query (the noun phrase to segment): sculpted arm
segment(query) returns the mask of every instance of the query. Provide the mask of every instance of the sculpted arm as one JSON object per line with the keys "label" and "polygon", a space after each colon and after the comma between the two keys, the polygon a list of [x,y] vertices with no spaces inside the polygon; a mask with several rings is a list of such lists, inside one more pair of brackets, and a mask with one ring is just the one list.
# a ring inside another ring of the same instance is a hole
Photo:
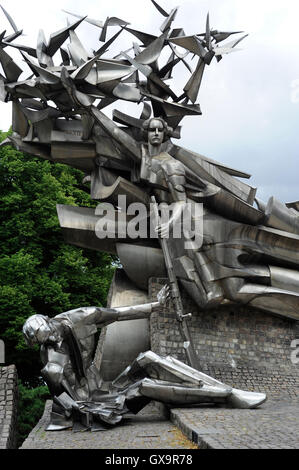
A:
{"label": "sculpted arm", "polygon": [[169,289],[168,284],[162,288],[157,297],[158,301],[141,305],[120,307],[114,309],[110,309],[100,308],[96,309],[96,323],[98,327],[103,327],[108,325],[114,322],[131,320],[149,318],[152,313],[157,309],[164,305],[168,301],[169,297]]}

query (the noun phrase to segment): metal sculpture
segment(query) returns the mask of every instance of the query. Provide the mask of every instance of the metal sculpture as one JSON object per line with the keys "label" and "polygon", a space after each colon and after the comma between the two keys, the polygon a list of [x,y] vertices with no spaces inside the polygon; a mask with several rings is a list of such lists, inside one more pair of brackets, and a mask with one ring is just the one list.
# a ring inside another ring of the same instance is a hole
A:
{"label": "metal sculpture", "polygon": [[234,389],[170,357],[162,358],[150,351],[139,355],[132,365],[112,382],[110,393],[106,394],[102,391],[102,379],[94,362],[95,336],[97,330],[115,322],[148,318],[154,310],[165,304],[169,295],[169,287],[165,286],[158,295],[158,302],[135,306],[112,309],[97,307],[82,308],[60,314],[51,319],[41,315],[36,315],[28,319],[22,329],[28,346],[41,345],[41,357],[44,367],[41,373],[48,386],[54,400],[48,431],[57,431],[70,428],[75,432],[90,429],[94,431],[106,430],[108,425],[117,425],[129,411],[136,414],[152,400],[174,405],[180,405],[206,403],[221,403],[238,408],[256,408],[266,400],[266,395],[261,393],[246,392]]}
{"label": "metal sculpture", "polygon": [[[204,204],[203,247],[199,250],[182,250],[178,243],[170,243],[172,249],[176,276],[199,306],[206,309],[229,302],[250,305],[275,314],[298,320],[299,284],[298,266],[299,220],[297,206],[289,208],[272,197],[267,205],[256,199],[256,190],[236,178],[250,178],[248,174],[225,166],[172,143],[170,137],[179,138],[181,120],[187,115],[201,115],[200,105],[196,103],[205,68],[215,56],[219,62],[224,54],[236,51],[236,46],[245,36],[223,46],[219,45],[235,32],[221,32],[211,29],[208,15],[205,33],[186,36],[182,28],[171,29],[177,13],[177,8],[168,13],[154,1],[155,6],[165,18],[159,37],[129,28],[129,23],[113,16],[102,23],[87,17],[81,17],[61,31],[52,34],[48,42],[41,30],[36,48],[15,44],[14,38],[1,36],[0,59],[5,75],[0,77],[2,101],[13,101],[13,134],[5,144],[11,144],[28,153],[47,159],[68,164],[86,172],[85,183],[91,182],[91,198],[98,200],[115,202],[119,194],[125,194],[130,202],[150,202],[149,196],[155,195],[158,202],[176,202],[178,216],[186,200]],[[118,253],[125,267],[133,261],[128,260],[132,240],[124,240],[128,245],[127,254],[120,253],[117,241],[93,243],[86,234],[81,241],[75,225],[85,225],[83,210],[68,226],[68,240],[72,243]],[[100,41],[105,43],[90,56],[86,51],[75,31],[84,20],[102,29]],[[181,62],[190,70],[190,65],[187,60],[191,53],[198,58],[198,63],[179,97],[166,83]],[[145,103],[140,119],[115,110],[111,121],[101,110],[118,100]],[[137,38],[141,44],[133,43],[133,55],[125,51],[112,58],[107,55],[109,46],[126,32]],[[30,79],[18,81],[22,70],[4,50],[9,46],[18,49],[31,71]],[[155,137],[147,146],[144,134],[150,123],[163,131],[163,142],[155,145]],[[144,288],[148,280],[146,271],[141,276],[138,267],[135,274],[129,268],[132,280]],[[158,60],[165,48],[170,48],[171,55],[167,63],[161,67]],[[111,26],[119,26],[119,31],[106,41]],[[58,207],[60,219],[67,217],[68,208]],[[152,241],[139,240],[138,244],[148,247],[153,245]],[[54,57],[60,51],[60,66],[54,65]],[[7,12],[3,10],[17,34],[17,28]],[[156,120],[149,121],[152,111]],[[62,47],[68,39],[68,50]],[[186,50],[183,55],[177,46]],[[176,178],[180,183],[172,183]]]}
{"label": "metal sculpture", "polygon": [[[6,11],[2,9],[14,30],[14,36],[5,37],[5,32],[0,36],[0,61],[4,74],[0,76],[0,99],[13,102],[13,133],[2,145],[13,145],[24,152],[55,162],[64,163],[85,171],[84,185],[90,184],[91,199],[109,203],[113,213],[100,216],[98,210],[58,206],[58,216],[67,241],[76,245],[117,254],[127,275],[136,287],[147,291],[149,278],[169,275],[173,296],[190,365],[198,364],[186,323],[179,293],[179,286],[184,288],[201,309],[208,310],[216,306],[234,303],[252,306],[270,313],[295,320],[299,319],[299,218],[298,203],[283,204],[273,198],[266,204],[256,198],[256,189],[243,182],[249,175],[181,147],[171,140],[180,138],[181,122],[185,116],[197,116],[202,113],[197,99],[206,66],[215,58],[219,62],[224,55],[236,51],[236,47],[246,36],[222,45],[223,41],[240,32],[224,32],[211,29],[208,14],[205,32],[187,36],[182,28],[173,28],[177,8],[168,13],[156,1],[150,0],[165,19],[157,36],[130,28],[128,22],[112,16],[104,22],[70,13],[76,20],[46,40],[43,31],[39,32],[36,48],[15,44],[14,39],[22,34]],[[125,212],[106,237],[96,229],[99,219],[109,222],[119,211],[119,196],[126,197],[127,204],[140,203],[146,207],[146,219],[150,214],[152,196],[159,205],[173,209],[169,220],[156,224],[157,237],[131,239],[127,234],[127,227],[132,218]],[[181,225],[181,238],[173,237],[174,227],[180,224],[182,214],[189,210],[193,225],[198,206],[203,206],[202,242],[199,246]],[[86,51],[76,32],[80,24],[85,21],[101,29],[100,43],[91,55]],[[138,104],[143,103],[143,111],[138,118],[114,109],[112,120],[102,110],[119,100]],[[177,94],[168,83],[180,63],[191,74],[181,93]],[[109,48],[123,34],[134,35],[133,47],[112,57],[108,54]],[[30,70],[30,78],[19,80],[22,70],[4,49],[10,47],[17,48]],[[168,61],[161,66],[161,53],[168,49],[170,53]],[[189,57],[198,58],[195,70],[191,68]],[[107,40],[111,27],[117,27],[118,31]]]}

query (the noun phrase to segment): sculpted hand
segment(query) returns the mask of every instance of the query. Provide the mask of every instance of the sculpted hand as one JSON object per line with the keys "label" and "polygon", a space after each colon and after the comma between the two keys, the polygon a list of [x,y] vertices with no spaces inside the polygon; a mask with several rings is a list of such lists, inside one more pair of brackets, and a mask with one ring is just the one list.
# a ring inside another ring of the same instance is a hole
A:
{"label": "sculpted hand", "polygon": [[158,234],[160,238],[169,238],[169,234],[171,226],[171,221],[168,222],[163,224],[158,225],[155,230]]}
{"label": "sculpted hand", "polygon": [[165,207],[164,217],[162,217],[162,220],[155,229],[155,230],[161,238],[169,238],[170,231],[174,226],[176,224],[182,224],[181,216],[183,212],[186,205],[185,201],[179,201]]}
{"label": "sculpted hand", "polygon": [[159,302],[161,306],[163,306],[170,300],[171,296],[170,292],[170,288],[168,284],[166,284],[160,291],[157,296],[158,302]]}

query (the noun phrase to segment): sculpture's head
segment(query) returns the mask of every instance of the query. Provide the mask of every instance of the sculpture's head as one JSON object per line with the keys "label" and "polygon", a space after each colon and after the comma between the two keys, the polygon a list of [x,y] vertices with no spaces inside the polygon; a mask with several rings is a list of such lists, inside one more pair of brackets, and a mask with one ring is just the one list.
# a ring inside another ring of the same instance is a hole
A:
{"label": "sculpture's head", "polygon": [[27,345],[31,347],[37,344],[43,344],[49,340],[53,333],[50,323],[50,319],[48,317],[40,315],[34,315],[28,319],[25,323],[23,327],[23,334],[25,338]]}
{"label": "sculpture's head", "polygon": [[169,127],[163,119],[159,117],[154,117],[144,122],[143,128],[147,135],[147,139],[149,144],[155,147],[160,146],[164,142],[171,136],[173,129]]}

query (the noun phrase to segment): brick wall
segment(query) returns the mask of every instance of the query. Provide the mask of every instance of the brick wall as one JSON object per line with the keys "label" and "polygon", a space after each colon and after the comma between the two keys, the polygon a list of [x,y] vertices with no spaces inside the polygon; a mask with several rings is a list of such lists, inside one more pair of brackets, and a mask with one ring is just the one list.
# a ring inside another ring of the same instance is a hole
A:
{"label": "brick wall", "polygon": [[17,430],[17,413],[18,391],[18,387],[17,372],[15,366],[9,366],[7,367],[0,368],[0,449],[12,449],[16,448]]}
{"label": "brick wall", "polygon": [[[185,313],[192,313],[193,317],[189,324],[191,333],[200,361],[202,371],[236,388],[267,392],[269,397],[282,396],[299,396],[299,366],[291,363],[291,341],[299,338],[299,323],[271,315],[255,309],[237,305],[216,308],[210,311],[200,311],[194,302],[182,291]],[[153,313],[151,320],[151,349],[159,355],[171,355],[182,361],[187,362],[173,307],[172,306]],[[167,281],[162,279],[151,279],[149,288],[151,298],[155,300],[157,292]]]}

